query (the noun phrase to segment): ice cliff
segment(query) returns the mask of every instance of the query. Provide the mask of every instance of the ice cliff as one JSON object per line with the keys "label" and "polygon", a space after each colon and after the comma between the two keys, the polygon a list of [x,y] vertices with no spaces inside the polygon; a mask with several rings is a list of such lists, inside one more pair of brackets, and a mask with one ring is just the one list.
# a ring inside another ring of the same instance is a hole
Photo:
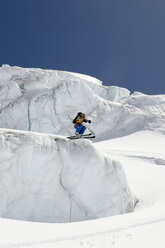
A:
{"label": "ice cliff", "polygon": [[59,136],[23,131],[0,129],[0,217],[22,220],[49,222],[66,222],[86,220],[125,213],[133,211],[134,207],[135,201],[130,191],[123,171],[119,163],[103,156],[95,150],[90,141],[84,140],[70,141],[63,137]]}
{"label": "ice cliff", "polygon": [[137,92],[131,95],[127,89],[113,86],[106,87],[98,80],[89,76],[74,73],[58,71],[37,69],[25,69],[18,67],[12,67],[5,65],[0,68],[0,127],[33,131],[63,135],[70,135],[74,133],[72,122],[68,118],[68,114],[72,119],[80,111],[85,112],[92,120],[92,128],[97,136],[97,140],[101,140],[126,135],[139,130],[158,130],[164,132],[163,126],[165,126],[165,118],[163,112],[165,108],[165,96],[149,96]]}
{"label": "ice cliff", "polygon": [[68,140],[64,137],[74,133],[73,125],[68,116],[72,118],[80,111],[84,112],[92,120],[92,124],[88,126],[94,131],[98,141],[126,135],[141,130],[152,130],[165,133],[165,95],[150,96],[137,92],[130,94],[129,90],[113,86],[106,87],[98,80],[89,76],[68,72],[37,69],[26,69],[5,65],[0,68],[0,193],[0,217],[34,221],[53,222],[65,222],[85,220],[120,214],[133,211],[135,200],[130,191],[123,171],[119,163],[98,153],[93,147],[91,142],[86,140],[78,140],[74,141]]}

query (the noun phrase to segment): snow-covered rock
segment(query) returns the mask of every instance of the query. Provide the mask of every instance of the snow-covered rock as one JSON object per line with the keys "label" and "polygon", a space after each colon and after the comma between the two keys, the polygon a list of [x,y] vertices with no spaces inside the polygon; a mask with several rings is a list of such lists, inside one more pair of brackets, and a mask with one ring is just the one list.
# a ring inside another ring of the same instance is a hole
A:
{"label": "snow-covered rock", "polygon": [[48,222],[68,222],[93,219],[113,215],[121,214],[133,211],[135,200],[130,191],[122,168],[119,163],[104,156],[98,153],[92,145],[90,141],[82,140],[71,141],[63,137],[29,132],[0,129],[0,217],[12,219]]}

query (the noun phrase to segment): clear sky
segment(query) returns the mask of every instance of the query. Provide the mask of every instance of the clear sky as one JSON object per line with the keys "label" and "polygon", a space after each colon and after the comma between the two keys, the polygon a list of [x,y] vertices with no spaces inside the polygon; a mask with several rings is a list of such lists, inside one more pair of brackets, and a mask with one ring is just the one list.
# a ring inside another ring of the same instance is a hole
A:
{"label": "clear sky", "polygon": [[149,94],[165,94],[165,0],[0,0],[0,65],[4,64],[15,65],[23,67],[32,67],[61,70],[76,72],[90,75],[102,80],[104,85],[116,85],[127,88],[132,91],[139,91]]}

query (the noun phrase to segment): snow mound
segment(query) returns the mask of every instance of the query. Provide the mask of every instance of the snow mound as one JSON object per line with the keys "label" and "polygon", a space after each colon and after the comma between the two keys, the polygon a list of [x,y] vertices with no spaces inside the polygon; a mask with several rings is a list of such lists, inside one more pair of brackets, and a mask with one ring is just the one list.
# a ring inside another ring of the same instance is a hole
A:
{"label": "snow mound", "polygon": [[119,163],[102,155],[95,149],[90,141],[84,140],[80,140],[72,141],[62,137],[58,136],[34,133],[30,132],[2,129],[0,129],[0,200],[0,217],[5,218],[30,221],[47,222],[69,222],[93,219],[108,216],[121,214],[133,211],[135,200],[130,191],[123,171]]}

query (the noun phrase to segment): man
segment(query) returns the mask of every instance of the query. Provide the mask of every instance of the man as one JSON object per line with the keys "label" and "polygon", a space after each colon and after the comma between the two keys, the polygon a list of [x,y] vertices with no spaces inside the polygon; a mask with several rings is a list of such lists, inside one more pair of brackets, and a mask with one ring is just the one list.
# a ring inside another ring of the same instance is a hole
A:
{"label": "man", "polygon": [[86,129],[86,127],[81,124],[84,122],[92,123],[91,122],[91,120],[86,119],[85,114],[81,112],[79,112],[73,121],[74,125],[74,127],[76,130],[75,135],[80,138],[81,138],[84,133]]}

